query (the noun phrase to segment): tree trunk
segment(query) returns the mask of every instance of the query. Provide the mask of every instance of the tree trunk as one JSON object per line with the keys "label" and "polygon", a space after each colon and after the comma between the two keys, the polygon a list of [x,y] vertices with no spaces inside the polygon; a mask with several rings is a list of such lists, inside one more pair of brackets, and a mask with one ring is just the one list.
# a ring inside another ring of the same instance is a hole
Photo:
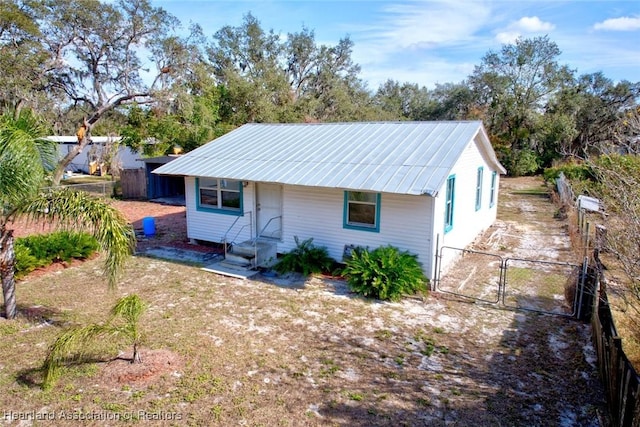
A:
{"label": "tree trunk", "polygon": [[68,166],[73,160],[77,156],[81,153],[84,148],[88,145],[91,139],[91,130],[92,122],[88,121],[85,118],[82,125],[77,132],[78,144],[70,151],[67,154],[64,158],[59,161],[53,173],[52,180],[52,186],[58,186]]}
{"label": "tree trunk", "polygon": [[88,145],[89,139],[86,135],[64,158],[59,161],[53,174],[52,181],[52,186],[58,186],[68,166],[73,160],[76,156],[80,154],[84,148]]}
{"label": "tree trunk", "polygon": [[5,315],[7,319],[13,319],[16,315],[15,279],[14,276],[16,258],[15,260],[14,243],[13,230],[7,230],[4,223],[0,229],[0,278],[2,285],[5,308]]}
{"label": "tree trunk", "polygon": [[131,363],[142,363],[142,359],[140,354],[138,350],[138,345],[139,344],[135,343],[133,345],[133,353]]}

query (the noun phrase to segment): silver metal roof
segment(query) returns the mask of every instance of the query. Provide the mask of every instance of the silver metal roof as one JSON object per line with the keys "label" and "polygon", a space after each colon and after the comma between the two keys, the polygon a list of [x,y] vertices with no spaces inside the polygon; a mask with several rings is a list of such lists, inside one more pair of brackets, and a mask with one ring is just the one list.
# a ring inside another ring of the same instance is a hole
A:
{"label": "silver metal roof", "polygon": [[223,178],[237,180],[344,189],[418,195],[422,194],[435,195],[447,178],[456,161],[470,142],[475,139],[487,160],[501,173],[507,173],[496,158],[481,121],[437,122],[381,122],[302,124],[246,124],[156,169],[157,174]]}

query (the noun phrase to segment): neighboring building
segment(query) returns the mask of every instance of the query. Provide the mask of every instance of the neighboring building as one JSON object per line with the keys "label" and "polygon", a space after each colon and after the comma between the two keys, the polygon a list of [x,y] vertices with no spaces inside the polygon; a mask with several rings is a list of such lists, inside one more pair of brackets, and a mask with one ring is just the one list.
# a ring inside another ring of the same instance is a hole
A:
{"label": "neighboring building", "polygon": [[[315,244],[327,247],[330,255],[340,261],[351,246],[376,247],[389,244],[417,255],[428,277],[433,279],[437,246],[465,247],[494,222],[496,217],[500,174],[507,173],[496,157],[482,123],[478,121],[452,122],[384,122],[305,124],[247,124],[154,170],[156,174],[185,176],[188,238],[216,242],[269,241],[283,254],[295,247],[294,237],[304,240],[312,237]],[[442,260],[445,265],[452,260]]]}
{"label": "neighboring building", "polygon": [[183,177],[168,176],[158,175],[153,173],[157,168],[178,158],[177,154],[159,157],[147,158],[141,160],[144,164],[145,169],[146,197],[150,200],[166,198],[180,199],[184,199],[185,191],[185,181]]}
{"label": "neighboring building", "polygon": [[[90,162],[97,160],[91,157],[99,157],[102,151],[106,145],[120,141],[121,137],[91,136],[92,142],[85,147],[83,151],[76,156],[69,165],[67,169],[76,172],[88,173],[91,171]],[[130,147],[124,146],[118,147],[116,160],[121,169],[134,169],[143,168],[145,164],[138,162],[142,157],[140,152],[133,151]],[[58,149],[59,157],[62,158],[68,154],[78,142],[76,135],[71,136],[50,136],[46,138],[58,143]]]}

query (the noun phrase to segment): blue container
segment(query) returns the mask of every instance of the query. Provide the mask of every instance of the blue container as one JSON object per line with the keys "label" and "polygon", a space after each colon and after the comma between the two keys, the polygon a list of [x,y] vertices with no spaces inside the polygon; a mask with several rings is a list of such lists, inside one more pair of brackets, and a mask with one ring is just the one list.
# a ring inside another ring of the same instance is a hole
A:
{"label": "blue container", "polygon": [[155,225],[155,221],[154,217],[146,217],[144,218],[143,219],[143,229],[144,235],[148,237],[151,236],[155,235],[156,231]]}

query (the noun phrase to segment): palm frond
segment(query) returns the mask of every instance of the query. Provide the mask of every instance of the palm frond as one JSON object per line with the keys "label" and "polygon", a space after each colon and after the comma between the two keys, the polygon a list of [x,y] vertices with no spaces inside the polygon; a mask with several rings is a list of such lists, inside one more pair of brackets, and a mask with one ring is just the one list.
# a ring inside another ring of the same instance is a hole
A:
{"label": "palm frond", "polygon": [[126,260],[132,253],[135,246],[135,234],[133,229],[121,212],[111,205],[100,199],[84,192],[75,191],[67,188],[55,188],[40,193],[23,202],[17,208],[16,215],[25,215],[33,221],[46,221],[61,229],[70,230],[85,231],[93,235],[99,243],[102,250],[106,252],[105,271],[108,276],[110,287],[115,287],[117,276],[123,267]]}
{"label": "palm frond", "polygon": [[108,326],[97,324],[93,324],[87,326],[68,330],[58,337],[54,343],[49,348],[47,357],[45,360],[42,368],[44,372],[43,385],[43,389],[50,389],[60,374],[60,369],[71,360],[80,360],[83,356],[89,342],[104,333],[108,332]]}
{"label": "palm frond", "polygon": [[136,324],[146,309],[146,305],[137,294],[133,294],[121,298],[114,306],[111,311],[112,318],[119,317],[124,318],[127,323]]}
{"label": "palm frond", "polygon": [[38,142],[42,136],[42,130],[35,122],[22,116],[17,121],[6,114],[0,117],[0,176],[0,201],[4,205],[13,206],[20,203],[25,198],[38,191],[44,179],[45,171],[43,167],[41,151],[38,147]]}
{"label": "palm frond", "polygon": [[60,375],[60,369],[71,361],[81,361],[93,344],[98,342],[98,338],[123,337],[133,345],[133,354],[132,363],[141,360],[137,349],[141,339],[138,323],[140,317],[146,309],[146,305],[138,295],[134,294],[120,298],[111,310],[111,317],[108,322],[100,324],[92,324],[67,330],[61,334],[49,348],[47,355],[42,367],[44,372],[43,387],[46,390],[51,388]]}

